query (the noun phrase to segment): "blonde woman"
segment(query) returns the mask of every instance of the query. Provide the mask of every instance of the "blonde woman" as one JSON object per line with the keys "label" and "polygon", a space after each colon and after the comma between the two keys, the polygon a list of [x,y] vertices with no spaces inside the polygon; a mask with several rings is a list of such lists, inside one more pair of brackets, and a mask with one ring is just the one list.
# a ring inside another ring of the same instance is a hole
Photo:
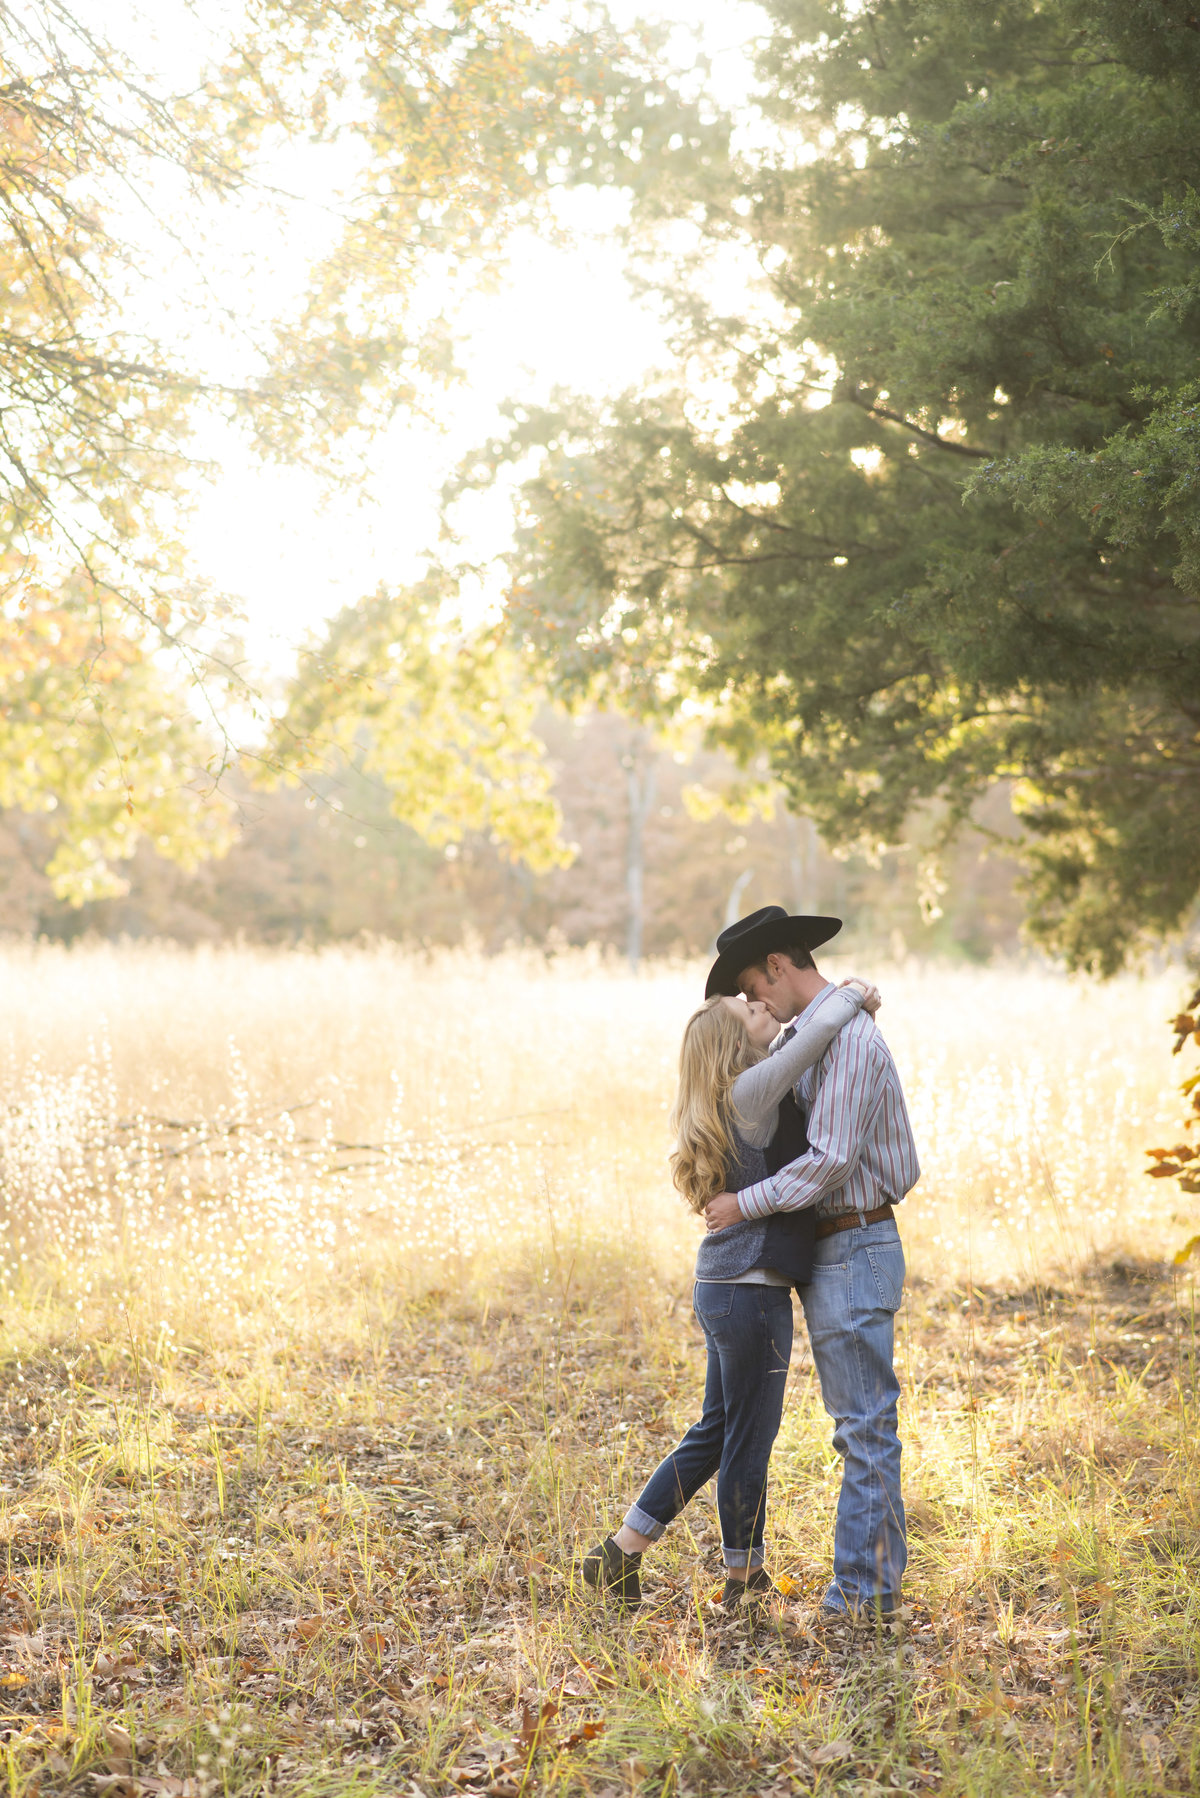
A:
{"label": "blonde woman", "polygon": [[[640,1557],[708,1479],[717,1473],[717,1498],[726,1573],[724,1603],[728,1608],[771,1590],[763,1549],[768,1464],[781,1417],[793,1332],[790,1288],[811,1278],[815,1220],[808,1210],[778,1213],[707,1234],[698,1249],[693,1307],[707,1344],[707,1367],[703,1414],[655,1471],[616,1532],[588,1553],[581,1565],[584,1579],[630,1609],[641,1603]],[[873,1014],[881,1001],[875,987],[853,979],[832,992],[817,1014],[768,1054],[780,1026],[765,1004],[727,996],[712,997],[691,1017],[684,1031],[677,1098],[672,1120],[678,1143],[671,1160],[674,1183],[698,1216],[716,1194],[753,1185],[804,1153],[808,1143],[792,1091],[803,1073],[818,1062],[838,1032],[864,1008]]]}

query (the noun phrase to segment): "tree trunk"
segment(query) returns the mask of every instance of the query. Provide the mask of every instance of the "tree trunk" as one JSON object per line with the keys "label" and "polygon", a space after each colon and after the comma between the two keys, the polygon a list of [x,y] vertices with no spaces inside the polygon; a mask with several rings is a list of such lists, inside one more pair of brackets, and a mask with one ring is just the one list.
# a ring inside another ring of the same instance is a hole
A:
{"label": "tree trunk", "polygon": [[724,923],[726,928],[736,922],[739,916],[743,892],[753,877],[754,869],[749,866],[739,874],[731,888],[726,907]]}
{"label": "tree trunk", "polygon": [[785,812],[792,905],[794,913],[812,915],[817,913],[817,865],[818,845],[816,829],[810,817],[799,817]]}
{"label": "tree trunk", "polygon": [[639,733],[630,749],[621,759],[626,775],[628,814],[626,866],[626,883],[628,904],[626,951],[631,972],[637,973],[642,958],[645,909],[644,886],[645,860],[645,828],[657,786],[657,759],[647,733]]}

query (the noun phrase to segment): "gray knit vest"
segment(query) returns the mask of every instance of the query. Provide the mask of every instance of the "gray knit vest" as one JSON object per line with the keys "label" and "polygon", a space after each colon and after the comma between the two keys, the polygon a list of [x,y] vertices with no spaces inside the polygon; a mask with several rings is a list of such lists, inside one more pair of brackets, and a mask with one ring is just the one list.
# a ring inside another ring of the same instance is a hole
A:
{"label": "gray knit vest", "polygon": [[[786,1276],[795,1286],[806,1284],[811,1277],[815,1227],[814,1214],[808,1209],[794,1213],[776,1213],[762,1219],[744,1221],[701,1239],[694,1273],[697,1280],[729,1280],[758,1267],[768,1267]],[[751,1147],[734,1131],[735,1162],[727,1171],[727,1190],[737,1192],[758,1182],[804,1153],[809,1146],[801,1114],[790,1093],[780,1104],[776,1130],[766,1150]]]}

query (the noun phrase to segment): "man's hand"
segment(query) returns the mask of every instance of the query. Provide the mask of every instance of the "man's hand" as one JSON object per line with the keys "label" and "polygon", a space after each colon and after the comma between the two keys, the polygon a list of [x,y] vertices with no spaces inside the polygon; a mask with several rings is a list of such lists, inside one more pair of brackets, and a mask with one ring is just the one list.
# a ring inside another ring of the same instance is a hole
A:
{"label": "man's hand", "polygon": [[743,1221],[736,1194],[723,1192],[709,1200],[705,1208],[705,1219],[707,1230],[712,1232],[721,1230]]}

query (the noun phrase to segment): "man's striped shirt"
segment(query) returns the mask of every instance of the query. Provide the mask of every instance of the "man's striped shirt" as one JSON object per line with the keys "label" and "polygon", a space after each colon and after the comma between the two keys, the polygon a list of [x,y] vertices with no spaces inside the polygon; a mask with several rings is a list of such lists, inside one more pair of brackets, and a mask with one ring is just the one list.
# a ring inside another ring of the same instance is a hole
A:
{"label": "man's striped shirt", "polygon": [[[774,1175],[737,1193],[739,1208],[747,1221],[774,1213],[815,1206],[818,1217],[833,1217],[899,1202],[916,1183],[920,1172],[914,1140],[896,1067],[889,1050],[870,1016],[862,1011],[839,1031],[817,1065],[804,1073],[796,1087],[797,1100],[806,1115],[809,1152]],[[807,1021],[836,987],[826,987],[795,1022]]]}

